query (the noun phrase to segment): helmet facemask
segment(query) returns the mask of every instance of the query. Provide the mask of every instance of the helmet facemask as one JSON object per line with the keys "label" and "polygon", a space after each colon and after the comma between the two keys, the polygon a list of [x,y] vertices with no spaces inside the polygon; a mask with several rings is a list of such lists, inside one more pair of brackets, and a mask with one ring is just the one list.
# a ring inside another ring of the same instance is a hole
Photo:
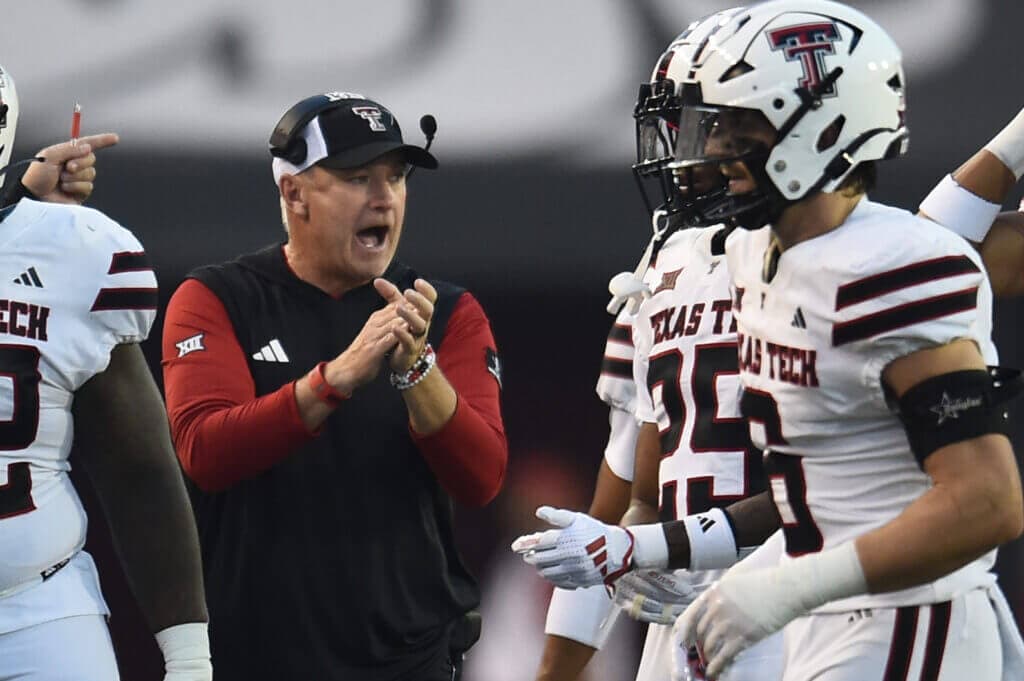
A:
{"label": "helmet facemask", "polygon": [[690,197],[688,218],[692,224],[706,226],[722,223],[756,229],[781,212],[786,203],[771,181],[765,169],[776,135],[775,129],[760,112],[747,109],[706,105],[701,102],[699,84],[686,84],[681,89],[680,117],[673,161],[670,168],[676,183]]}
{"label": "helmet facemask", "polygon": [[636,161],[632,167],[634,177],[648,213],[653,216],[657,210],[676,215],[685,205],[676,188],[669,167],[672,162],[678,128],[679,106],[674,94],[674,83],[669,80],[660,80],[653,83],[644,83],[640,87],[634,113],[636,132]]}
{"label": "helmet facemask", "polygon": [[642,85],[635,110],[637,161],[633,166],[633,172],[648,212],[653,215],[657,212],[661,221],[676,228],[712,224],[704,221],[705,207],[709,200],[715,201],[727,191],[727,180],[715,165],[676,170],[675,154],[679,144],[680,119],[682,108],[672,80],[662,80],[655,83]]}
{"label": "helmet facemask", "polygon": [[18,100],[13,80],[8,72],[0,66],[0,185],[3,184],[5,171],[12,155],[19,111]]}

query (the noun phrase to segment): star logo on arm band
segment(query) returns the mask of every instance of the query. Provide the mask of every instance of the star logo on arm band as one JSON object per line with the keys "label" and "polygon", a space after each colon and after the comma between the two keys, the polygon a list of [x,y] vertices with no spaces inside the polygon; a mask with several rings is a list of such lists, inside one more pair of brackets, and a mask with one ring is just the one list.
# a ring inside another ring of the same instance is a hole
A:
{"label": "star logo on arm band", "polygon": [[950,398],[947,392],[943,392],[941,402],[930,408],[930,411],[934,413],[938,416],[937,425],[941,425],[947,420],[959,418],[961,412],[980,406],[984,403],[981,398],[971,398],[967,397],[954,399]]}

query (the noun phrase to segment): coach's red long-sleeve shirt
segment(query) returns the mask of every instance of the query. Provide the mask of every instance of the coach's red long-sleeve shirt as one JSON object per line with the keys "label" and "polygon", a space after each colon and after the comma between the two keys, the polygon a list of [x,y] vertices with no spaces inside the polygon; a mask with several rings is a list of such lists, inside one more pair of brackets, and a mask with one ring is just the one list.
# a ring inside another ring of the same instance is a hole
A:
{"label": "coach's red long-sleeve shirt", "polygon": [[[286,383],[277,391],[257,398],[247,361],[222,302],[202,283],[190,278],[179,287],[167,309],[163,338],[164,382],[173,439],[185,472],[203,491],[217,491],[260,473],[292,453],[316,434],[306,430],[295,403],[295,381]],[[481,370],[480,358],[466,356],[481,347],[496,347],[488,322],[480,305],[470,293],[464,291],[453,310],[437,354],[438,364],[459,396],[454,416],[438,432],[422,437],[409,429],[420,451],[446,490],[461,503],[480,507],[492,499],[500,489],[507,461],[507,446],[500,411],[497,377]],[[179,345],[202,333],[201,351]]]}

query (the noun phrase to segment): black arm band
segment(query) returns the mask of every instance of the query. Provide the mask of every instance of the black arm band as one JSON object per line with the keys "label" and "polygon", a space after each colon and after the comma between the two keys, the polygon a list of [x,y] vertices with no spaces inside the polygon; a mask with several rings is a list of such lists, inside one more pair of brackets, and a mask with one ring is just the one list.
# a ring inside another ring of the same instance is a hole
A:
{"label": "black arm band", "polygon": [[988,370],[968,370],[952,372],[930,378],[912,387],[898,400],[899,416],[906,431],[912,452],[920,465],[935,451],[945,446],[988,434],[1007,434],[1008,414],[1002,405],[1022,391],[1020,371],[991,366]]}

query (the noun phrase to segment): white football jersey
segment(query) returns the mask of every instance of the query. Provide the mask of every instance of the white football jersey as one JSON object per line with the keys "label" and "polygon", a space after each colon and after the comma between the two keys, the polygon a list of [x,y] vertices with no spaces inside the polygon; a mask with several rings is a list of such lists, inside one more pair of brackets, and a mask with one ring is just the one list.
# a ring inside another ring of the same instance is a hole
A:
{"label": "white football jersey", "polygon": [[634,315],[630,314],[628,306],[624,306],[616,318],[607,338],[601,369],[596,388],[599,398],[609,406],[633,413],[635,409],[636,392],[633,382],[632,365],[634,353],[634,346],[632,338]]}
{"label": "white football jersey", "polygon": [[634,332],[635,349],[634,378],[637,385],[637,419],[659,425],[663,459],[660,464],[661,518],[664,522],[729,504],[765,489],[759,451],[753,451],[739,407],[740,384],[736,353],[736,321],[733,315],[730,282],[724,255],[724,227],[678,230],[668,239],[645,278],[652,295],[639,307]]}
{"label": "white football jersey", "polygon": [[[889,522],[929,488],[931,482],[911,453],[904,429],[887,402],[881,379],[883,368],[898,357],[963,338],[975,340],[989,365],[998,361],[991,337],[991,291],[980,257],[965,240],[938,225],[900,210],[863,199],[841,227],[787,249],[776,261],[777,271],[768,283],[763,274],[771,238],[770,228],[733,232],[727,243],[727,258],[735,289],[734,310],[739,322],[739,362],[744,390],[742,405],[755,446],[771,450],[764,463],[784,527],[787,554],[797,556],[841,544]],[[828,604],[822,612],[938,602],[992,580],[986,573],[994,560],[995,551],[932,584],[895,593],[857,597]]]}
{"label": "white football jersey", "polygon": [[38,582],[40,576],[80,552],[86,537],[86,515],[68,478],[68,456],[74,436],[71,408],[76,389],[107,367],[112,349],[118,344],[138,342],[146,338],[156,314],[157,293],[155,276],[136,237],[113,221],[93,209],[21,200],[0,222],[0,239],[5,245],[0,254],[0,594],[0,630],[7,628],[19,587]]}
{"label": "white football jersey", "polygon": [[633,364],[634,348],[632,336],[635,316],[629,312],[630,307],[626,304],[619,313],[608,335],[596,390],[599,397],[609,408],[610,435],[604,454],[605,461],[618,478],[632,482],[635,457],[637,426],[633,416],[636,404],[636,391],[633,379]]}

